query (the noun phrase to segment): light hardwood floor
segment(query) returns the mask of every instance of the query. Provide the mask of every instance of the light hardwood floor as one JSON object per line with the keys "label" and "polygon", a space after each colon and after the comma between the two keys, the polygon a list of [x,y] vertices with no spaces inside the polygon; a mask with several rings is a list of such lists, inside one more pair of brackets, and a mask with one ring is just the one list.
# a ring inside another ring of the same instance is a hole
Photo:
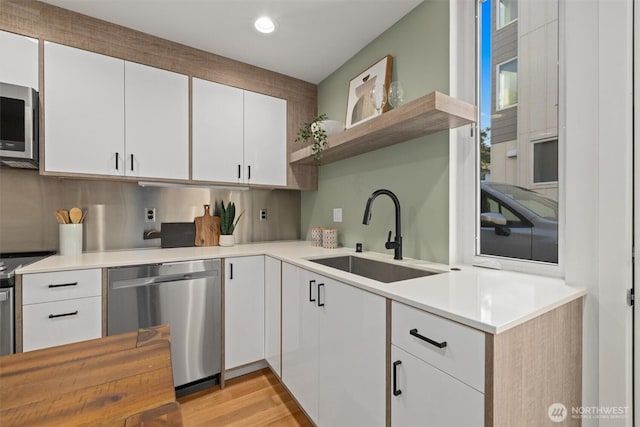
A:
{"label": "light hardwood floor", "polygon": [[279,381],[268,368],[227,381],[223,390],[218,387],[209,388],[177,399],[181,405],[184,427],[213,426],[308,426],[312,425],[305,415]]}

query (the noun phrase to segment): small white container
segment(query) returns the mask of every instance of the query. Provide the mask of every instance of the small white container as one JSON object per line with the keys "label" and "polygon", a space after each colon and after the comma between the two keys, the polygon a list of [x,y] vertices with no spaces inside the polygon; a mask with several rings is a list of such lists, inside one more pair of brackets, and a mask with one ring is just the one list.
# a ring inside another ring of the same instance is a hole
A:
{"label": "small white container", "polygon": [[83,224],[59,224],[59,255],[78,255],[82,253],[83,247]]}
{"label": "small white container", "polygon": [[315,247],[321,247],[322,245],[322,239],[323,229],[320,227],[313,227],[311,231],[311,238],[312,246]]}
{"label": "small white container", "polygon": [[219,240],[219,246],[224,247],[229,247],[234,246],[235,242],[235,238],[234,235],[220,235]]}
{"label": "small white container", "polygon": [[338,236],[337,229],[323,229],[322,236],[322,247],[325,248],[334,249],[338,247]]}

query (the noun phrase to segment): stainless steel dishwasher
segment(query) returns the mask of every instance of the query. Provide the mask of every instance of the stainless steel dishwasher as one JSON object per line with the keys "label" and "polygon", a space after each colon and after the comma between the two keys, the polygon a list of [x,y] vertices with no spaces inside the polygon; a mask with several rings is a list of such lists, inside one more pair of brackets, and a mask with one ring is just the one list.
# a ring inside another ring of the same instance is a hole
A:
{"label": "stainless steel dishwasher", "polygon": [[190,392],[219,381],[221,366],[221,262],[217,259],[112,268],[108,269],[108,336],[133,331],[140,328],[169,323],[171,336],[171,352],[175,387],[179,394]]}

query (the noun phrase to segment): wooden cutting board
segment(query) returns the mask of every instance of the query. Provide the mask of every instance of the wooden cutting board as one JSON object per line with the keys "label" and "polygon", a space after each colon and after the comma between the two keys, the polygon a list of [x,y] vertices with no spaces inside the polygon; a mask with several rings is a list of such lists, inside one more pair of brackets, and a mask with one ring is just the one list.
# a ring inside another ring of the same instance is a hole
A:
{"label": "wooden cutting board", "polygon": [[210,215],[210,205],[204,205],[204,215],[195,218],[195,246],[215,246],[219,245],[220,227],[220,217]]}

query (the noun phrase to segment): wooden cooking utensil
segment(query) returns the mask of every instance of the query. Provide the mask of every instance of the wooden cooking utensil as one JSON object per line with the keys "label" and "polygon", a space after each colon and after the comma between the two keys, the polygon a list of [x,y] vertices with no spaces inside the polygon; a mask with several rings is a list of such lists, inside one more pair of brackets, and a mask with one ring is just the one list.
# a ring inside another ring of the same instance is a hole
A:
{"label": "wooden cooking utensil", "polygon": [[195,246],[215,246],[219,244],[220,226],[220,217],[216,216],[211,216],[210,211],[210,205],[204,205],[204,215],[195,218]]}
{"label": "wooden cooking utensil", "polygon": [[84,223],[84,221],[88,211],[88,209],[85,209],[82,214],[82,216],[80,222],[80,223]]}
{"label": "wooden cooking utensil", "polygon": [[55,216],[58,223],[60,224],[64,224],[64,218],[62,214],[58,211],[54,211],[54,216]]}
{"label": "wooden cooking utensil", "polygon": [[78,208],[74,207],[69,211],[69,215],[71,223],[76,224],[80,223],[83,215],[82,211]]}
{"label": "wooden cooking utensil", "polygon": [[69,224],[70,222],[69,212],[65,210],[58,210],[57,212],[63,217],[64,221],[63,223],[65,224]]}

